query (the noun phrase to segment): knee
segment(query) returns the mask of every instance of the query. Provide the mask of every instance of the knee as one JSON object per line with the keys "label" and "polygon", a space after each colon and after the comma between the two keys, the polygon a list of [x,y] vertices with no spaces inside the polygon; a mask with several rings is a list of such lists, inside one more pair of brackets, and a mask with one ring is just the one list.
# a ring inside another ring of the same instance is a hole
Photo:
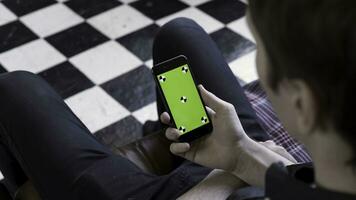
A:
{"label": "knee", "polygon": [[191,31],[195,31],[204,32],[203,28],[198,25],[194,20],[187,18],[183,17],[179,17],[172,20],[163,25],[159,30],[156,35],[153,44],[153,52],[154,52],[162,46],[166,46],[168,44],[177,43],[181,43],[188,42],[184,40],[186,38],[194,32]]}
{"label": "knee", "polygon": [[170,37],[174,37],[174,36],[183,32],[181,31],[186,29],[184,28],[201,28],[195,21],[189,18],[181,17],[180,17],[172,20],[171,20],[162,26],[158,32],[156,38],[158,38],[166,33],[169,33]]}
{"label": "knee", "polygon": [[25,98],[28,97],[24,95],[26,95],[34,97],[37,96],[43,96],[48,87],[48,84],[41,78],[37,75],[33,73],[25,71],[16,71],[7,73],[0,75],[0,94],[4,100],[5,98],[9,99],[13,99],[14,97],[21,98]]}
{"label": "knee", "polygon": [[30,86],[35,82],[37,82],[40,78],[35,74],[31,72],[25,71],[13,71],[15,72],[11,72],[3,74],[0,75],[0,88],[5,89],[8,87],[21,89],[21,88]]}
{"label": "knee", "polygon": [[183,17],[179,17],[174,19],[173,19],[169,21],[165,24],[163,25],[161,29],[167,29],[183,27],[190,27],[199,26],[194,20],[189,18]]}
{"label": "knee", "polygon": [[0,75],[0,85],[2,82],[9,81],[21,81],[31,79],[35,77],[37,77],[37,75],[31,72],[25,71],[15,71],[6,73]]}

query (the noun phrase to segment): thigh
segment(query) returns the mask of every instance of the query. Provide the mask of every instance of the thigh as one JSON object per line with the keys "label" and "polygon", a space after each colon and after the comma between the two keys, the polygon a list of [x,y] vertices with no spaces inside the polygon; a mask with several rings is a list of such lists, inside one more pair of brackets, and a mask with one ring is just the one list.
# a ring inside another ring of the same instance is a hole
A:
{"label": "thigh", "polygon": [[[0,120],[0,131],[1,139],[6,145],[19,163],[26,174],[33,181],[41,196],[45,199],[71,199],[73,187],[77,187],[77,181],[85,172],[89,168],[96,163],[113,155],[109,149],[98,142],[90,132],[83,124],[72,112],[56,92],[45,82],[40,78],[35,75],[25,72],[14,72],[0,75],[0,103],[1,107]],[[125,171],[128,173],[138,171],[128,160],[121,158],[120,162],[130,167]]]}
{"label": "thigh", "polygon": [[49,85],[35,75],[24,72],[17,72],[0,75],[0,93],[3,98],[0,99],[1,106],[0,123],[0,135],[2,140],[30,179],[34,184],[43,199],[99,199],[103,200],[110,199],[175,199],[200,181],[209,173],[210,169],[188,162],[182,165],[169,174],[162,176],[144,173],[130,161],[123,157],[113,155],[108,148],[97,141],[83,124],[72,112],[63,101]]}
{"label": "thigh", "polygon": [[26,175],[24,173],[20,165],[19,164],[8,149],[1,141],[1,138],[0,141],[0,170],[3,175],[5,179],[1,181],[6,187],[9,192],[13,195],[14,195],[19,186],[24,184],[28,179]]}
{"label": "thigh", "polygon": [[144,199],[163,200],[176,199],[185,192],[205,178],[211,170],[188,161],[185,162],[170,173],[166,175],[160,176],[144,173],[141,171],[125,170],[128,169],[132,169],[131,163],[123,163],[120,157],[114,156],[100,161],[88,169],[84,175],[78,179],[79,186],[75,188],[77,194],[76,199],[98,199],[102,200],[113,199]]}
{"label": "thigh", "polygon": [[[205,88],[213,93],[220,98],[234,105],[242,124],[249,136],[257,140],[267,141],[268,137],[256,120],[257,118],[255,113],[246,97],[242,88],[216,45],[210,37],[198,24],[191,20],[186,18],[178,18],[164,25],[158,33],[154,42],[153,53],[153,58],[154,64],[156,64],[179,55],[185,55],[189,60],[190,66],[197,80],[198,84],[203,84]],[[157,105],[158,113],[160,114],[164,111],[164,107],[162,103],[161,97],[157,94]]]}

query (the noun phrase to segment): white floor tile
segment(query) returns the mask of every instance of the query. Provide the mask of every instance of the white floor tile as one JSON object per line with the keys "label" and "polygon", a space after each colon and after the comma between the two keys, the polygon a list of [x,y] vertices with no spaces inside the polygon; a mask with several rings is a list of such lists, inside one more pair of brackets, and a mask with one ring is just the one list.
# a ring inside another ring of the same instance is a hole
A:
{"label": "white floor tile", "polygon": [[240,1],[246,3],[244,4],[248,4],[248,0],[240,0]]}
{"label": "white floor tile", "polygon": [[116,101],[102,89],[99,87],[94,87],[89,89],[75,95],[65,100],[65,101],[77,116],[79,117],[92,133],[93,133],[131,114],[121,105]]}
{"label": "white floor tile", "polygon": [[256,44],[255,39],[250,30],[247,23],[246,17],[243,17],[227,25],[230,29],[234,31],[243,36],[251,41],[255,42]]}
{"label": "white floor tile", "polygon": [[183,17],[190,18],[194,20],[205,29],[206,32],[210,33],[215,31],[223,27],[224,25],[220,22],[215,19],[204,13],[198,9],[193,7],[191,7],[181,11],[168,16],[161,19],[156,22],[158,24],[162,26],[162,25],[175,18],[179,17]]}
{"label": "white floor tile", "polygon": [[144,63],[148,68],[152,69],[153,67],[153,60],[151,59],[149,60]]}
{"label": "white floor tile", "polygon": [[94,48],[77,55],[71,58],[70,61],[73,64],[95,83],[100,84],[118,76],[135,68],[141,65],[143,63],[139,59],[118,43],[114,41],[110,41],[105,43]]}
{"label": "white floor tile", "polygon": [[15,14],[14,14],[1,3],[0,4],[0,26],[8,23],[14,20],[16,20],[16,18],[17,18]]}
{"label": "white floor tile", "polygon": [[66,58],[58,51],[45,41],[41,39],[40,39],[27,43],[19,47],[13,49],[4,53],[0,54],[0,61],[5,68],[9,71],[20,70],[30,71],[34,73],[37,73],[41,71],[49,68],[66,60]]}
{"label": "white floor tile", "polygon": [[256,64],[255,59],[256,55],[256,51],[254,51],[250,53],[241,57],[238,59],[229,63],[229,65],[232,70],[234,74],[247,83],[258,79],[258,75],[256,69]]}
{"label": "white floor tile", "polygon": [[110,38],[115,39],[132,32],[152,23],[154,22],[135,9],[128,5],[123,5],[93,17],[88,20],[88,23],[99,30]]}
{"label": "white floor tile", "polygon": [[31,13],[20,18],[20,20],[39,36],[44,37],[48,36],[61,31],[78,24],[84,21],[80,16],[75,13],[70,9],[64,5],[59,3],[39,10],[35,12]]}
{"label": "white floor tile", "polygon": [[120,2],[128,4],[129,3],[136,1],[139,1],[137,0],[120,0]]}
{"label": "white floor tile", "polygon": [[157,110],[156,106],[156,102],[154,102],[136,111],[132,114],[135,118],[143,124],[148,120],[150,120],[154,121],[158,120]]}
{"label": "white floor tile", "polygon": [[180,0],[183,2],[187,4],[192,6],[196,6],[207,2],[211,0]]}

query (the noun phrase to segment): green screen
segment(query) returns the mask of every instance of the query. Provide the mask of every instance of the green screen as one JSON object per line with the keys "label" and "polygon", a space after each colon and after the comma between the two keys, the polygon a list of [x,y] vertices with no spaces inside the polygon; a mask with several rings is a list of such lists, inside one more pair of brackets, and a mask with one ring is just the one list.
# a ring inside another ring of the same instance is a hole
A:
{"label": "green screen", "polygon": [[204,106],[201,100],[198,92],[187,64],[183,65],[174,69],[158,75],[157,76],[158,81],[161,87],[177,127],[183,135],[188,132],[210,122],[205,111]]}

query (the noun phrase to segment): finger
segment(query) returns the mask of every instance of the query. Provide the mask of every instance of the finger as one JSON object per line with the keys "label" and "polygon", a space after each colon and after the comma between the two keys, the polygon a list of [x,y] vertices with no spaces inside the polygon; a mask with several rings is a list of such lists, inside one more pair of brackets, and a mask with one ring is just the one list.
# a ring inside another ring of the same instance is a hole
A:
{"label": "finger", "polygon": [[273,140],[267,140],[269,141],[261,142],[259,143],[263,145],[266,147],[266,148],[278,154],[294,163],[296,163],[296,161],[293,156],[290,155],[287,150],[283,148],[283,147],[276,144],[275,143]]}
{"label": "finger", "polygon": [[208,91],[200,84],[198,87],[201,93],[201,95],[205,104],[211,108],[215,111],[219,111],[222,107],[226,106],[226,102],[216,96],[212,93]]}
{"label": "finger", "polygon": [[166,137],[170,140],[176,141],[179,137],[180,135],[178,130],[173,128],[167,128],[165,133]]}
{"label": "finger", "polygon": [[205,106],[208,114],[211,119],[213,119],[213,116],[216,114],[215,111],[210,108],[211,107]]}
{"label": "finger", "polygon": [[278,147],[274,149],[275,152],[280,155],[284,157],[292,162],[296,163],[297,162],[292,155],[291,155],[282,147]]}
{"label": "finger", "polygon": [[168,113],[167,112],[163,112],[160,116],[160,118],[161,122],[167,125],[170,125],[171,124],[170,119],[170,117]]}
{"label": "finger", "polygon": [[274,141],[272,140],[267,140],[269,141],[260,142],[261,144],[267,147],[272,147],[276,145]]}
{"label": "finger", "polygon": [[189,143],[172,143],[170,146],[170,151],[174,154],[181,154],[185,153],[190,150],[190,146]]}

